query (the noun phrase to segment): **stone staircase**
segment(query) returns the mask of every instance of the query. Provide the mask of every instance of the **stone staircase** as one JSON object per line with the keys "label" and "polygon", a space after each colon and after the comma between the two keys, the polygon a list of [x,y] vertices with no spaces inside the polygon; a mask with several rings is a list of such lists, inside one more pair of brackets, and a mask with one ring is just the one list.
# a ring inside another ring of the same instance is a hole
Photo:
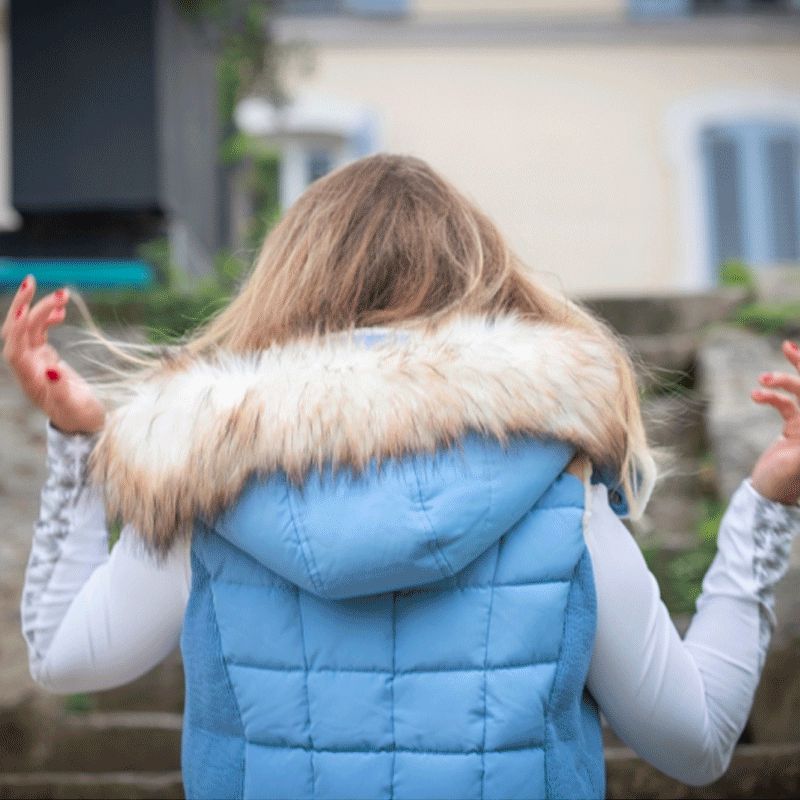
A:
{"label": "stone staircase", "polygon": [[72,696],[70,706],[82,705],[86,710],[68,710],[39,702],[36,698],[0,716],[0,798],[133,798],[145,800],[183,798],[180,768],[180,745],[183,697],[183,675],[179,652],[175,651],[159,667],[127,686],[86,696]]}
{"label": "stone staircase", "polygon": [[[159,667],[129,686],[70,700],[73,709],[83,701],[84,711],[67,711],[62,698],[44,697],[40,692],[4,711],[0,708],[0,798],[182,798],[180,743],[184,680],[177,650]],[[691,297],[594,301],[590,304],[620,332],[643,363],[639,378],[648,391],[643,407],[651,442],[670,446],[673,457],[671,474],[658,485],[645,519],[632,530],[642,546],[658,552],[667,561],[697,547],[696,527],[702,515],[702,500],[715,496],[719,479],[707,456],[711,448],[706,422],[708,398],[696,378],[697,351],[708,325],[724,319],[742,299],[741,292],[730,291]],[[787,798],[800,796],[800,640],[789,639],[770,653],[748,726],[727,773],[720,781],[705,787],[687,787],[668,778],[638,758],[605,729],[608,798]],[[684,629],[688,617],[679,617],[675,624]]]}

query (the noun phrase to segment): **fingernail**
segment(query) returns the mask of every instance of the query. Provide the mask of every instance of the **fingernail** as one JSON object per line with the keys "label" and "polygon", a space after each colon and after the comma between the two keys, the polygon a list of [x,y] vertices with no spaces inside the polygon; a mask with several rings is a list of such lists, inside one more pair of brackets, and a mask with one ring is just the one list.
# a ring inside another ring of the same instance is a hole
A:
{"label": "fingernail", "polygon": [[772,377],[771,373],[767,372],[760,374],[759,379],[760,381],[765,382],[769,381],[773,378]]}
{"label": "fingernail", "polygon": [[17,319],[21,316],[24,310],[24,305],[21,305],[16,309],[15,316]]}
{"label": "fingernail", "polygon": [[800,348],[797,343],[793,342],[794,341],[789,341],[788,343],[790,348],[795,351],[798,351]]}
{"label": "fingernail", "polygon": [[64,290],[65,289],[61,288],[54,292],[54,296],[59,300],[63,299],[64,295]]}
{"label": "fingernail", "polygon": [[46,371],[47,378],[52,381],[56,381],[60,378],[58,371],[49,367]]}
{"label": "fingernail", "polygon": [[27,287],[28,283],[28,279],[26,278],[21,282],[20,287],[20,289],[24,289]]}

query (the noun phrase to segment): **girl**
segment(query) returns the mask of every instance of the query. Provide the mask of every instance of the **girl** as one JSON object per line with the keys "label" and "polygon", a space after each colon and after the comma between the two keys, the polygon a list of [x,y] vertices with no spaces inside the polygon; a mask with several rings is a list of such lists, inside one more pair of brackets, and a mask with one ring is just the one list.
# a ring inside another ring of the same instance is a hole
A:
{"label": "girl", "polygon": [[[644,434],[632,362],[617,336],[580,306],[537,285],[486,216],[419,158],[382,154],[358,160],[315,182],[268,235],[251,272],[227,308],[170,348],[114,344],[89,327],[130,365],[107,382],[83,380],[47,342],[47,329],[63,320],[68,292],[54,292],[35,303],[33,275],[20,286],[3,327],[4,357],[47,419],[48,469],[20,608],[33,678],[52,692],[95,691],[119,685],[147,672],[180,642],[187,683],[181,765],[189,798],[604,797],[605,779],[599,711],[637,753],[670,776],[695,785],[713,781],[724,772],[747,719],[773,626],[773,587],[786,568],[791,539],[800,526],[800,410],[795,399],[771,389],[752,394],[783,414],[784,430],[732,496],[690,628],[682,641],[659,597],[658,587],[620,517],[639,518],[654,487],[657,466]],[[763,382],[800,396],[800,376],[779,372]],[[106,520],[125,521],[119,540],[108,554]],[[787,341],[784,356],[798,369],[800,352]]]}

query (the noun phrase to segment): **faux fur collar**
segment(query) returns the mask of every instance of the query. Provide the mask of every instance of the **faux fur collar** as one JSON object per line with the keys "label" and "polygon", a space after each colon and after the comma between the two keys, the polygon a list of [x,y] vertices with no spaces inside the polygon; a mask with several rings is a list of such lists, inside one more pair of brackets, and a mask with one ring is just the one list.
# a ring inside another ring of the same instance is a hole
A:
{"label": "faux fur collar", "polygon": [[[242,356],[226,352],[141,384],[129,400],[110,412],[89,459],[89,481],[102,489],[108,518],[130,522],[154,552],[165,553],[177,539],[190,535],[195,516],[211,520],[238,496],[250,474],[285,470],[291,479],[300,481],[309,469],[327,464],[360,468],[369,462],[451,444],[469,430],[481,432],[503,440],[516,433],[551,436],[572,442],[596,463],[605,463],[630,433],[620,428],[618,379],[607,344],[584,333],[542,323],[530,323],[511,316],[494,321],[472,315],[449,322],[433,333],[406,331],[369,345],[343,334],[298,341]],[[633,466],[639,474],[639,506],[646,504],[655,478],[655,464],[644,442],[635,450]]]}

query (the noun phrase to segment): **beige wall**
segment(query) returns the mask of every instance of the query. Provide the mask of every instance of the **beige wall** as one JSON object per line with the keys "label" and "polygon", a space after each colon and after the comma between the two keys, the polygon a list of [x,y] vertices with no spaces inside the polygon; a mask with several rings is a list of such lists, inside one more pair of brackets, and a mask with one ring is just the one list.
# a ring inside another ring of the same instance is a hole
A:
{"label": "beige wall", "polygon": [[523,13],[557,15],[575,14],[588,12],[593,13],[606,13],[623,14],[627,0],[493,0],[489,2],[485,0],[412,0],[411,5],[414,13],[420,16],[436,14],[511,13]]}
{"label": "beige wall", "polygon": [[293,85],[371,106],[381,113],[383,133],[382,149],[422,156],[451,179],[493,216],[526,261],[571,292],[610,293],[697,288],[707,283],[691,230],[703,201],[675,163],[669,120],[676,106],[720,92],[755,92],[767,97],[781,89],[800,112],[800,60],[796,48],[786,45],[714,46],[657,44],[572,46],[345,49],[329,48],[317,52],[315,72]]}

